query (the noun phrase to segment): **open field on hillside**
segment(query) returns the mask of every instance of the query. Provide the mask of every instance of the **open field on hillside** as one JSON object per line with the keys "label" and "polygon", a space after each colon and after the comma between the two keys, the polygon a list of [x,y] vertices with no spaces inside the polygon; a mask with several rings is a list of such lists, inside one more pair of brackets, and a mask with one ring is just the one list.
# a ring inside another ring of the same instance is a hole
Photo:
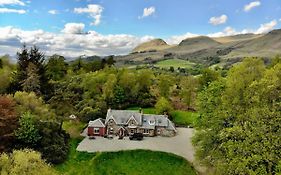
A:
{"label": "open field on hillside", "polygon": [[178,67],[183,68],[190,68],[195,64],[193,63],[185,60],[177,59],[170,59],[166,60],[160,61],[155,64],[155,66],[162,68],[170,68],[171,66],[175,68],[176,70]]}

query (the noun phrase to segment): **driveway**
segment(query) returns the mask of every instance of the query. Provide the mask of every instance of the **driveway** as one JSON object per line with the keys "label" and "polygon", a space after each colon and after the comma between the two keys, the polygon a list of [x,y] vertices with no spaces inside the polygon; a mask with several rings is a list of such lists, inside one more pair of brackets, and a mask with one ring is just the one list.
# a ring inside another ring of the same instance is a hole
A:
{"label": "driveway", "polygon": [[178,134],[174,137],[146,137],[141,141],[132,141],[127,137],[123,140],[119,140],[117,137],[113,139],[106,139],[102,137],[97,137],[93,140],[89,140],[87,136],[78,146],[77,149],[78,151],[95,152],[111,152],[124,150],[145,149],[166,152],[175,154],[183,157],[193,164],[196,169],[200,172],[206,171],[195,162],[194,153],[194,149],[192,145],[191,139],[194,130],[190,128],[177,128]]}

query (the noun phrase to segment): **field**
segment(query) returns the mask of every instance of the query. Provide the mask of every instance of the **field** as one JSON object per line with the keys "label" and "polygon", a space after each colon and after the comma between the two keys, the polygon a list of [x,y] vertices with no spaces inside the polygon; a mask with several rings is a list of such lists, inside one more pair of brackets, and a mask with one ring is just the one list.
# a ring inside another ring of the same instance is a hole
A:
{"label": "field", "polygon": [[159,152],[144,150],[121,151],[119,152],[91,153],[77,152],[76,148],[81,139],[72,139],[70,145],[71,143],[71,150],[67,161],[60,165],[57,165],[55,168],[58,172],[67,175],[85,175],[83,174],[92,175],[117,175],[121,174],[126,175],[162,175],[166,174],[181,175],[195,175],[196,173],[192,166],[183,158],[169,153]]}
{"label": "field", "polygon": [[[171,117],[173,122],[178,126],[193,127],[195,125],[198,115],[197,113],[188,111],[174,110],[176,111],[171,112]],[[156,112],[155,108],[151,108],[153,107],[149,108],[142,108],[144,113],[147,114],[156,114]],[[141,108],[139,107],[130,107],[132,108],[128,108],[128,110],[138,110]]]}
{"label": "field", "polygon": [[162,68],[170,68],[171,66],[175,68],[176,70],[178,67],[183,68],[190,68],[195,64],[193,63],[185,60],[177,59],[170,59],[166,60],[160,61],[155,64],[155,66]]}
{"label": "field", "polygon": [[196,119],[197,121],[198,114],[194,112],[186,111],[185,111],[176,110],[172,112],[171,115],[173,119],[173,121],[176,125],[181,126],[194,127],[195,123],[196,125]]}

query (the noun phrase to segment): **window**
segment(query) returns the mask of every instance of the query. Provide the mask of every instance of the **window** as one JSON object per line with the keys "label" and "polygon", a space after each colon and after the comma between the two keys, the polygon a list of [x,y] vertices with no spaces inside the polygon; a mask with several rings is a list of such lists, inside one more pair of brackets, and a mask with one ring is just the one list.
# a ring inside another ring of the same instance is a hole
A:
{"label": "window", "polygon": [[94,128],[94,132],[95,134],[99,134],[99,128]]}
{"label": "window", "polygon": [[134,134],[134,129],[132,129],[130,130],[131,134]]}
{"label": "window", "polygon": [[157,134],[160,135],[161,134],[161,130],[159,129],[157,129]]}
{"label": "window", "polygon": [[144,134],[149,134],[149,130],[148,129],[144,129]]}

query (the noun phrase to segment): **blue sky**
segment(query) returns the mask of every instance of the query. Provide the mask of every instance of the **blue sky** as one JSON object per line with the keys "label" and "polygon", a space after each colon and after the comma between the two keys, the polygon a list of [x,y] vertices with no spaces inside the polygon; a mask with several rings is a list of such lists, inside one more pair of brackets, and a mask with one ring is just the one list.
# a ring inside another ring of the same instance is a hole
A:
{"label": "blue sky", "polygon": [[[177,44],[181,39],[198,35],[221,36],[244,33],[264,33],[277,28],[281,28],[281,0],[197,0],[195,1],[187,0],[85,0],[0,0],[0,54],[14,52],[11,48],[4,48],[13,40],[13,47],[17,47],[24,42],[28,44],[38,44],[48,52],[52,50],[63,50],[62,46],[56,47],[50,45],[64,41],[71,40],[71,34],[73,40],[78,40],[76,44],[71,46],[66,44],[64,54],[68,51],[74,53],[97,54],[103,55],[110,54],[124,54],[141,42],[154,38],[162,38],[171,44]],[[92,37],[101,44],[94,47],[86,47],[82,45],[93,44],[86,40],[88,37]],[[87,32],[92,33],[87,36],[77,36]],[[118,42],[114,48],[115,43],[110,43],[110,39]],[[108,51],[112,49],[112,53]]]}

